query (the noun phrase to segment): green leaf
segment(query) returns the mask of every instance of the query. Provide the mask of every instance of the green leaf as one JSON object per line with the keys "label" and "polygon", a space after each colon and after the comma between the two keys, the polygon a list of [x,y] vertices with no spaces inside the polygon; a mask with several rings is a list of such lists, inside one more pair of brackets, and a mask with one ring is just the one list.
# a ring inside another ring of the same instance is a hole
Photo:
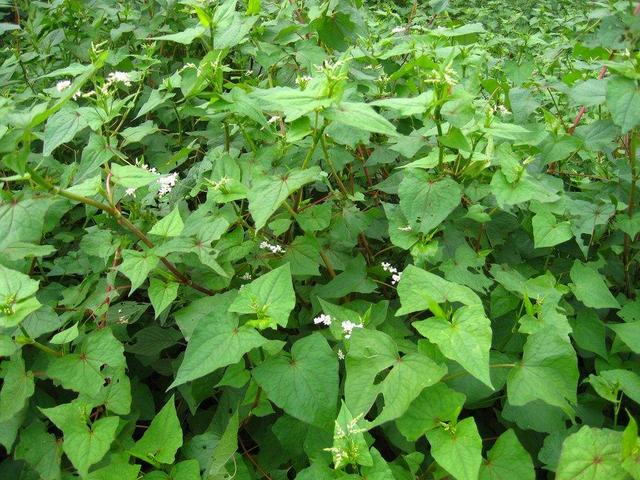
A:
{"label": "green leaf", "polygon": [[556,474],[556,480],[579,480],[595,479],[622,480],[629,478],[621,464],[621,432],[606,429],[594,428],[584,425],[579,431],[568,436],[563,443]]}
{"label": "green leaf", "polygon": [[58,480],[60,477],[60,471],[62,450],[56,439],[55,435],[48,433],[45,424],[37,419],[33,419],[35,420],[20,432],[20,441],[16,447],[14,454],[16,459],[25,461],[32,469],[38,473],[40,478],[44,480]]}
{"label": "green leaf", "polygon": [[199,26],[188,28],[181,32],[169,34],[164,35],[156,37],[151,37],[150,40],[154,40],[169,41],[179,43],[184,45],[188,45],[192,43],[195,39],[201,37],[205,30],[203,27],[198,25]]}
{"label": "green leaf", "polygon": [[86,477],[90,467],[100,461],[110,449],[111,444],[114,440],[119,423],[119,417],[105,417],[93,422],[89,427],[86,423],[91,409],[86,405],[74,400],[74,402],[40,410],[63,432],[63,450],[73,465],[77,469],[81,476]]}
{"label": "green leaf", "polygon": [[146,186],[151,183],[158,180],[159,176],[158,174],[142,168],[130,165],[125,165],[111,164],[112,177],[112,181],[117,184],[127,188],[138,188]]}
{"label": "green leaf", "polygon": [[68,328],[58,333],[52,337],[49,341],[49,343],[56,344],[64,344],[69,343],[76,339],[79,335],[78,324],[76,323]]}
{"label": "green leaf", "polygon": [[38,290],[39,282],[31,279],[28,276],[0,265],[0,327],[14,327],[21,323],[27,315],[39,309],[41,305],[34,295]]}
{"label": "green leaf", "polygon": [[320,176],[320,168],[316,166],[304,170],[294,169],[286,174],[279,176],[262,177],[252,185],[248,195],[249,207],[249,211],[254,221],[256,230],[257,231],[264,227],[271,216],[282,204],[290,195],[306,184],[319,180]]}
{"label": "green leaf", "polygon": [[457,362],[470,373],[491,388],[492,387],[489,371],[489,353],[492,335],[491,322],[486,316],[481,305],[464,306],[456,310],[451,321],[437,316],[421,321],[417,321],[412,324],[420,334],[424,336],[437,345],[442,353],[447,357]]}
{"label": "green leaf", "polygon": [[180,235],[185,227],[177,205],[171,212],[159,221],[149,230],[149,234],[167,237],[175,237]]}
{"label": "green leaf", "polygon": [[596,269],[575,260],[571,269],[570,276],[573,283],[571,288],[576,298],[586,306],[592,308],[615,308],[619,309],[620,305],[608,288],[602,275]]}
{"label": "green leaf", "polygon": [[29,399],[34,393],[35,389],[33,372],[25,370],[25,364],[20,354],[18,354],[7,361],[2,361],[2,368],[0,371],[4,380],[0,394],[0,422],[4,422],[20,412],[27,404]]}
{"label": "green leaf", "polygon": [[159,131],[158,127],[151,121],[147,121],[137,126],[126,128],[119,134],[124,138],[120,146],[124,147],[130,144],[135,143],[142,141],[145,137]]}
{"label": "green leaf", "polygon": [[438,383],[424,389],[420,394],[411,404],[408,409],[396,422],[399,431],[410,441],[416,441],[427,432],[441,426],[441,422],[455,422],[462,409],[466,399],[465,395],[450,388],[444,383]]}
{"label": "green leaf", "polygon": [[603,104],[605,102],[607,89],[607,79],[588,79],[588,80],[576,83],[571,89],[569,93],[569,98],[573,106],[580,106],[591,107]]}
{"label": "green leaf", "polygon": [[238,448],[238,434],[239,424],[238,411],[236,410],[230,419],[221,438],[214,449],[211,462],[207,469],[204,477],[208,480],[226,480],[228,475],[224,468],[225,466],[233,457]]}
{"label": "green leaf", "polygon": [[69,353],[59,357],[52,358],[47,368],[47,374],[52,378],[58,380],[63,387],[72,390],[89,395],[97,395],[105,380],[101,370],[104,364],[113,367],[122,367],[126,365],[124,355],[124,347],[113,335],[109,327],[99,330],[95,330],[85,337],[80,345],[73,353]]}
{"label": "green leaf", "polygon": [[171,388],[204,376],[220,368],[239,362],[246,353],[265,344],[267,340],[254,329],[246,326],[238,326],[238,317],[226,311],[219,311],[214,316],[211,312],[197,324],[189,341],[184,357]]}
{"label": "green leaf", "polygon": [[261,7],[261,1],[259,0],[248,0],[246,14],[249,15],[257,15],[260,13]]}
{"label": "green leaf", "polygon": [[260,277],[243,287],[238,293],[236,298],[229,308],[229,311],[244,314],[252,314],[256,316],[256,320],[252,322],[261,328],[276,328],[277,326],[286,327],[289,316],[296,303],[289,264],[285,264]]}
{"label": "green leaf", "polygon": [[444,280],[439,276],[416,267],[410,264],[404,271],[398,287],[398,293],[402,306],[396,311],[397,316],[430,309],[434,303],[457,302],[470,306],[481,306],[482,302],[476,293],[468,287]]}
{"label": "green leaf", "polygon": [[400,207],[413,229],[425,233],[429,233],[440,225],[460,203],[461,189],[457,182],[450,178],[434,181],[426,171],[413,169],[406,172],[398,190],[400,201]]}
{"label": "green leaf", "polygon": [[252,371],[252,375],[271,401],[290,415],[302,421],[325,429],[331,426],[336,416],[339,380],[338,373],[338,360],[336,355],[323,337],[316,332],[295,342],[289,354],[282,353],[266,360]]}
{"label": "green leaf", "polygon": [[509,429],[500,436],[488,453],[486,461],[482,464],[479,477],[479,480],[509,480],[513,479],[524,480],[535,480],[536,476],[532,460],[528,452],[524,449],[513,430]]}
{"label": "green leaf", "polygon": [[177,297],[179,286],[180,284],[176,282],[165,282],[155,278],[151,278],[148,292],[149,298],[153,306],[156,318],[168,307],[170,306]]}
{"label": "green leaf", "polygon": [[382,107],[397,111],[399,115],[404,116],[420,115],[430,109],[434,96],[432,91],[426,91],[415,97],[411,98],[398,98],[398,97],[379,100],[372,102],[369,105]]}
{"label": "green leaf", "polygon": [[509,402],[514,405],[519,407],[535,400],[540,400],[550,405],[557,406],[568,412],[572,411],[567,402],[576,403],[576,392],[579,375],[576,354],[570,342],[566,337],[562,337],[552,330],[542,329],[529,336],[524,346],[524,354],[521,362],[510,371],[507,382],[507,390]]}
{"label": "green leaf", "polygon": [[[422,390],[437,383],[446,373],[446,368],[436,363],[427,356],[419,352],[408,353],[404,355],[399,354],[398,347],[391,337],[382,332],[366,329],[355,329],[350,340],[350,346],[346,360],[347,378],[345,384],[345,400],[350,411],[365,416],[380,393],[384,398],[384,406],[378,417],[373,421],[372,425],[378,425],[402,416]],[[387,374],[383,379],[377,377],[388,368]]]}
{"label": "green leaf", "polygon": [[482,440],[478,432],[474,419],[469,417],[456,424],[452,424],[427,432],[426,436],[431,446],[431,454],[437,463],[453,476],[457,480],[477,480],[482,462]]}
{"label": "green leaf", "polygon": [[399,135],[391,123],[378,113],[368,104],[356,102],[341,102],[339,105],[332,107],[325,112],[327,117],[332,121],[369,132],[376,133],[394,137]]}
{"label": "green leaf", "polygon": [[88,126],[86,119],[79,111],[70,107],[61,109],[51,116],[48,120],[45,127],[44,135],[43,156],[50,156],[54,150],[61,145],[70,141],[82,130]]}
{"label": "green leaf", "polygon": [[355,465],[372,466],[373,462],[364,434],[365,429],[359,424],[364,423],[361,416],[354,418],[344,402],[342,402],[341,408],[335,423],[332,448],[330,449],[333,459],[334,467],[338,469],[350,464]]}
{"label": "green leaf", "polygon": [[627,345],[634,353],[640,353],[640,321],[635,321],[631,322],[612,324],[607,324],[606,326],[614,331],[623,343]]}
{"label": "green leaf", "polygon": [[159,260],[157,256],[145,251],[127,250],[122,250],[122,256],[123,260],[119,267],[119,271],[127,277],[128,277],[131,282],[131,288],[129,294],[130,295],[146,280],[149,274],[156,266]]}
{"label": "green leaf", "polygon": [[149,426],[145,431],[141,439],[137,441],[130,451],[132,455],[154,465],[158,463],[165,464],[171,464],[174,462],[176,453],[183,443],[183,435],[181,426],[175,408],[174,398],[172,395],[167,402],[154,418]]}
{"label": "green leaf", "polygon": [[532,222],[535,248],[542,248],[551,247],[567,241],[573,238],[570,222],[567,221],[558,223],[554,215],[547,212],[540,212],[533,217]]}
{"label": "green leaf", "polygon": [[633,128],[640,125],[640,89],[638,86],[637,81],[619,76],[614,76],[608,80],[606,95],[606,104],[610,111],[614,122],[621,128],[623,135]]}

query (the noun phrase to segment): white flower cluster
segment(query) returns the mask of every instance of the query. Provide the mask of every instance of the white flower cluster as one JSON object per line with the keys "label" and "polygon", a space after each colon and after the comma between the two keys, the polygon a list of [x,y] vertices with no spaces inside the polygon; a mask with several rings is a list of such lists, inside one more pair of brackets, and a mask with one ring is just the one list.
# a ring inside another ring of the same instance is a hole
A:
{"label": "white flower cluster", "polygon": [[55,87],[58,92],[62,92],[71,86],[71,81],[69,80],[64,80],[57,82],[57,83]]}
{"label": "white flower cluster", "polygon": [[280,120],[281,117],[278,115],[274,115],[269,118],[268,123],[271,124],[276,122]]}
{"label": "white flower cluster", "polygon": [[322,324],[323,324],[327,326],[330,326],[332,322],[332,317],[329,315],[323,314],[318,315],[320,316],[315,317],[313,321],[315,325]]}
{"label": "white flower cluster", "polygon": [[125,195],[130,196],[135,196],[136,188],[130,187],[132,188],[127,188],[125,192]]}
{"label": "white flower cluster", "polygon": [[362,328],[365,326],[361,323],[355,323],[348,320],[347,321],[342,321],[341,326],[343,330],[345,338],[348,339],[350,338],[354,329],[358,328]]}
{"label": "white flower cluster", "polygon": [[172,190],[176,183],[178,178],[178,173],[174,172],[166,176],[161,177],[157,180],[160,185],[160,188],[158,192],[158,197],[162,197],[167,194]]}
{"label": "white flower cluster", "polygon": [[392,285],[396,285],[400,280],[403,272],[399,272],[394,266],[387,262],[382,262],[381,265],[384,271],[386,271],[392,274]]}
{"label": "white flower cluster", "polygon": [[252,275],[248,272],[245,272],[240,278],[244,280],[250,280],[252,279]]}
{"label": "white flower cluster", "polygon": [[493,110],[494,112],[498,112],[503,115],[506,115],[512,113],[503,105],[497,105]]}
{"label": "white flower cluster", "polygon": [[298,85],[305,84],[313,79],[312,78],[312,77],[308,75],[303,75],[305,76],[298,77],[296,78],[295,83]]}
{"label": "white flower cluster", "polygon": [[400,33],[405,33],[407,30],[407,28],[402,26],[399,26],[392,29],[391,33],[395,34]]}
{"label": "white flower cluster", "polygon": [[110,73],[107,78],[107,84],[104,86],[109,86],[115,83],[122,83],[126,86],[131,86],[131,80],[129,74],[126,72],[116,71]]}
{"label": "white flower cluster", "polygon": [[340,349],[338,349],[337,354],[338,359],[340,360],[344,360],[345,356],[342,350]]}
{"label": "white flower cluster", "polygon": [[261,249],[268,250],[275,254],[280,253],[284,253],[287,251],[281,246],[276,244],[272,244],[266,241],[262,241],[259,246]]}
{"label": "white flower cluster", "polygon": [[217,191],[222,189],[230,180],[228,177],[224,176],[219,181],[215,182],[209,182],[211,183],[211,187],[212,189]]}

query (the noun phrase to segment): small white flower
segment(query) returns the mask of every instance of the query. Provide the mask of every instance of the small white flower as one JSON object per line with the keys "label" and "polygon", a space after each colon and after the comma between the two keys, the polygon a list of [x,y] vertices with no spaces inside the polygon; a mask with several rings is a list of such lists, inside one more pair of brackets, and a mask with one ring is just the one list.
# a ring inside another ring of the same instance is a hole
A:
{"label": "small white flower", "polygon": [[329,315],[324,314],[320,314],[320,315],[314,318],[313,320],[314,324],[318,325],[321,324],[328,326],[330,326],[332,322],[332,317]]}
{"label": "small white flower", "polygon": [[396,285],[401,279],[402,275],[402,272],[398,272],[400,273],[393,274],[392,277],[392,285]]}
{"label": "small white flower", "polygon": [[[174,171],[174,173],[161,177],[157,180],[160,185],[160,188],[158,192],[158,196],[162,197],[171,191],[175,185],[177,181],[178,177],[178,173]],[[153,173],[157,173],[153,169],[151,170]]]}
{"label": "small white flower", "polygon": [[252,275],[248,272],[245,272],[240,278],[244,280],[250,280],[252,279]]}
{"label": "small white flower", "polygon": [[276,115],[275,116],[271,116],[268,121],[269,125],[270,124],[277,122],[280,118],[280,116]]}
{"label": "small white flower", "polygon": [[406,227],[398,227],[398,230],[401,231],[405,232],[412,231],[412,227],[409,225],[404,226]]}
{"label": "small white flower", "polygon": [[116,71],[109,74],[107,78],[107,84],[110,85],[117,82],[122,83],[126,86],[131,86],[131,80],[129,74],[126,72]]}
{"label": "small white flower", "polygon": [[355,323],[348,320],[343,322],[342,321],[341,326],[343,330],[345,338],[348,339],[350,338],[352,333],[355,328],[362,328],[365,326],[361,323]]}
{"label": "small white flower", "polygon": [[395,27],[392,31],[393,34],[400,33],[404,33],[408,30],[407,29],[406,27],[398,26],[399,27]]}
{"label": "small white flower", "polygon": [[71,86],[71,81],[69,80],[63,80],[58,82],[57,81],[56,87],[55,87],[58,92],[62,92]]}
{"label": "small white flower", "polygon": [[312,78],[312,77],[308,75],[303,75],[305,76],[297,77],[295,81],[296,85],[305,84],[313,79]]}
{"label": "small white flower", "polygon": [[275,244],[270,244],[270,243],[266,241],[262,241],[259,246],[261,249],[268,250],[275,254],[280,253],[285,253],[286,251],[282,246]]}
{"label": "small white flower", "polygon": [[230,179],[228,177],[224,176],[219,181],[211,183],[211,188],[216,191],[221,189],[223,187],[228,183]]}
{"label": "small white flower", "polygon": [[157,174],[158,173],[156,168],[155,167],[151,168],[149,168],[149,166],[145,164],[142,164],[141,167],[142,168],[145,170],[149,171],[149,172]]}
{"label": "small white flower", "polygon": [[127,188],[125,192],[125,195],[130,196],[135,196],[136,189],[134,188]]}
{"label": "small white flower", "polygon": [[345,356],[342,350],[340,349],[338,349],[337,354],[338,359],[340,360],[344,360]]}
{"label": "small white flower", "polygon": [[386,271],[390,273],[395,274],[399,271],[389,263],[387,262],[382,262],[381,265],[384,271]]}
{"label": "small white flower", "polygon": [[245,74],[249,76],[253,75],[253,70],[247,70]]}
{"label": "small white flower", "polygon": [[[76,100],[84,95],[83,94],[81,90],[78,90],[72,95],[72,99],[75,100]],[[88,96],[87,94],[86,96]]]}

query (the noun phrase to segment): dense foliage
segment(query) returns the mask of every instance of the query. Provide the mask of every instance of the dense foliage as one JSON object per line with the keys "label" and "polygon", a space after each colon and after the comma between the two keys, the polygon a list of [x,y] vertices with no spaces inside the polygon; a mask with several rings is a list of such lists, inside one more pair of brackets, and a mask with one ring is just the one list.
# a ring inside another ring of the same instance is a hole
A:
{"label": "dense foliage", "polygon": [[0,478],[13,479],[330,479],[640,479],[640,446],[635,418],[640,412],[640,211],[638,205],[640,114],[640,7],[629,1],[442,0],[397,2],[350,0],[0,0],[0,444],[4,449]]}

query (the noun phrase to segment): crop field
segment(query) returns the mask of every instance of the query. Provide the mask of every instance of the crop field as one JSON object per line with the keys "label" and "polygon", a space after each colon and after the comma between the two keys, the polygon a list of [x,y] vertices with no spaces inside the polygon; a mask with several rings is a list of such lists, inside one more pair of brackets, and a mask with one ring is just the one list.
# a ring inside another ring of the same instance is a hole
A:
{"label": "crop field", "polygon": [[640,3],[636,0],[0,0],[0,479],[7,480],[617,480],[640,479]]}

